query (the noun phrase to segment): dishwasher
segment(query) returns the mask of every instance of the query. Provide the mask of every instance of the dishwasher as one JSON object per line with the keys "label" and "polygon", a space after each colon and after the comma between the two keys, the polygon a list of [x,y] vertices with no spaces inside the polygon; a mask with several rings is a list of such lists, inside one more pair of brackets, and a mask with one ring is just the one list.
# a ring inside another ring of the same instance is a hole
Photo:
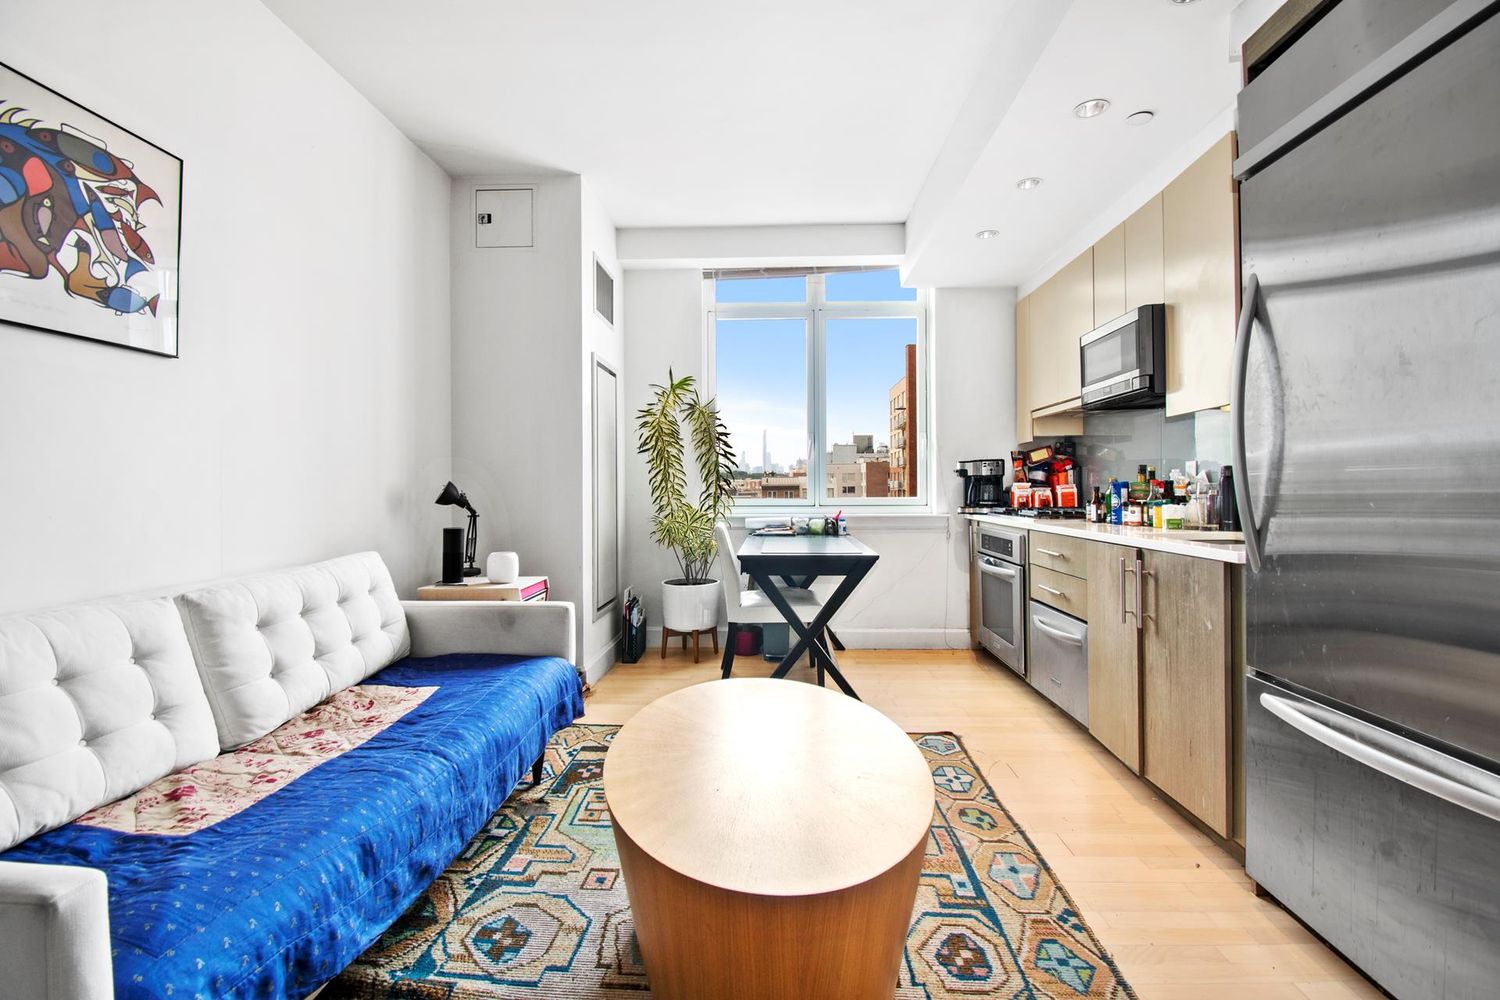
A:
{"label": "dishwasher", "polygon": [[1030,684],[1082,725],[1088,725],[1088,686],[1087,623],[1032,599],[1029,605]]}

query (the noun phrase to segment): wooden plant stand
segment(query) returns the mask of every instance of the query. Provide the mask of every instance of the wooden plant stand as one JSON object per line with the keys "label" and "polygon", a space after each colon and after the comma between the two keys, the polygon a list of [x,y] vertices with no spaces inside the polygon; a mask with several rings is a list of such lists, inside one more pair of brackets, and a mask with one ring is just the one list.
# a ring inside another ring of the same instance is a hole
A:
{"label": "wooden plant stand", "polygon": [[669,638],[673,636],[681,637],[683,650],[687,650],[689,638],[691,636],[693,659],[694,663],[698,663],[700,659],[700,637],[706,634],[712,638],[712,650],[714,654],[718,654],[719,650],[716,627],[684,632],[671,629],[663,626],[660,653],[660,658],[665,658]]}

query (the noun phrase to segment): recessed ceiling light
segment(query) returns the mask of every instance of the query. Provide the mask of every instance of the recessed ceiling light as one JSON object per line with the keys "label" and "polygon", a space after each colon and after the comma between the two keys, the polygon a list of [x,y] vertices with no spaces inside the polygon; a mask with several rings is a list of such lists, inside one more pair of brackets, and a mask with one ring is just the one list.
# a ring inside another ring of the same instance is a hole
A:
{"label": "recessed ceiling light", "polygon": [[1191,4],[1197,2],[1197,0],[1170,0],[1170,2],[1176,5],[1186,5]]}
{"label": "recessed ceiling light", "polygon": [[999,230],[991,229],[984,229],[975,233],[975,238],[982,240],[989,240],[998,237],[1000,234]]}
{"label": "recessed ceiling light", "polygon": [[1139,126],[1151,123],[1154,119],[1155,113],[1149,110],[1141,110],[1127,116],[1126,123],[1133,126]]}
{"label": "recessed ceiling light", "polygon": [[1073,108],[1075,116],[1084,119],[1095,117],[1101,114],[1110,107],[1110,101],[1101,98],[1084,101]]}
{"label": "recessed ceiling light", "polygon": [[1023,178],[1016,183],[1016,187],[1021,190],[1031,190],[1040,186],[1043,182],[1042,177],[1033,176]]}

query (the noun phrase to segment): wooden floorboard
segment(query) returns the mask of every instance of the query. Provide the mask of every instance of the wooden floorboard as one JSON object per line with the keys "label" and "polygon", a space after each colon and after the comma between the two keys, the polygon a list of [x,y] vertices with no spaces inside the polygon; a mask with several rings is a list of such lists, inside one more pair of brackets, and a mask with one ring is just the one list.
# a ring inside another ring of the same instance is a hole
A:
{"label": "wooden floorboard", "polygon": [[[1142,1000],[1373,1000],[1382,994],[1272,901],[1256,898],[1239,863],[1184,819],[1073,722],[986,654],[962,650],[851,650],[839,655],[840,666],[864,700],[910,731],[949,731],[958,733],[1008,809],[1027,830]],[[623,724],[642,706],[672,690],[719,678],[719,659],[692,664],[691,657],[673,649],[664,661],[653,655],[635,664],[619,664],[601,680],[587,702],[586,723]],[[773,667],[757,656],[737,659],[734,676],[768,676]],[[790,680],[811,682],[811,670],[796,668]]]}

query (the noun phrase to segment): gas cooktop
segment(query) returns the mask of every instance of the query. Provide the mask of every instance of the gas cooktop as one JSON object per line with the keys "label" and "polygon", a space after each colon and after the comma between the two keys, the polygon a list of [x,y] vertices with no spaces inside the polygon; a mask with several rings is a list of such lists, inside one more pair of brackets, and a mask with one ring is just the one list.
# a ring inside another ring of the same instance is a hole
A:
{"label": "gas cooktop", "polygon": [[981,514],[1014,516],[1027,518],[1067,520],[1082,519],[1086,516],[1082,508],[1062,508],[1052,507],[1036,508],[988,507],[965,507],[960,509],[961,514]]}

